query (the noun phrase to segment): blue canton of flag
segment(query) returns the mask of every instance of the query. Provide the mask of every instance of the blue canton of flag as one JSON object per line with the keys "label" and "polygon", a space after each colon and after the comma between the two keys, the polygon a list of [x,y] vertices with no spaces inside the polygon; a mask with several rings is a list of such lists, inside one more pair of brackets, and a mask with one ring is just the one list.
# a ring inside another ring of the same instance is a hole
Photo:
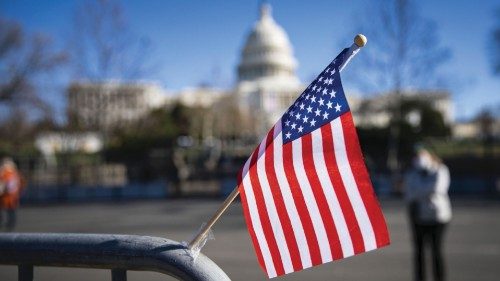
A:
{"label": "blue canton of flag", "polygon": [[283,144],[288,143],[313,131],[325,124],[330,122],[344,113],[349,111],[349,107],[342,86],[340,76],[340,68],[348,49],[344,49],[328,66],[306,89],[290,107],[281,119],[283,131]]}

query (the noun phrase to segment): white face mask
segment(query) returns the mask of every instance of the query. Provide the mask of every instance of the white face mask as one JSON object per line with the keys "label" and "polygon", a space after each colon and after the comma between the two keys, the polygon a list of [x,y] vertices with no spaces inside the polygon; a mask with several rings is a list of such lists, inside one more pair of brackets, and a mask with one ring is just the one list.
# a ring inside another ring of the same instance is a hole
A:
{"label": "white face mask", "polygon": [[413,163],[414,167],[418,169],[429,170],[431,170],[433,166],[433,161],[431,157],[427,154],[421,153],[414,159]]}

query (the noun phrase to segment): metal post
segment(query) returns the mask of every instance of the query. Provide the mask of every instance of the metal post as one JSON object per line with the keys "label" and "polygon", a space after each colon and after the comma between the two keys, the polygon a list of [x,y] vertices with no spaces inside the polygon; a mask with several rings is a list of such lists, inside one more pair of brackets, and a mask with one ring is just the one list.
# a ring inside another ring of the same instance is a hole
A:
{"label": "metal post", "polygon": [[112,281],[126,281],[127,279],[127,275],[126,270],[122,269],[113,269],[111,270],[112,276]]}
{"label": "metal post", "polygon": [[22,264],[18,266],[18,280],[21,281],[33,281],[33,267],[32,265],[28,265]]}

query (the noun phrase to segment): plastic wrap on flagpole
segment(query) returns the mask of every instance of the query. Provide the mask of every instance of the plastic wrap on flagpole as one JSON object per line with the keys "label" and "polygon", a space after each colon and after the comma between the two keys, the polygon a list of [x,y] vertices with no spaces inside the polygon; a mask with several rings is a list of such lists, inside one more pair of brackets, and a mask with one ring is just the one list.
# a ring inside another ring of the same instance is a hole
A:
{"label": "plastic wrap on flagpole", "polygon": [[348,56],[346,58],[340,67],[339,71],[342,72],[342,71],[345,67],[355,55],[359,52],[360,48],[360,47],[355,44],[352,44],[352,45],[348,50],[346,55]]}
{"label": "plastic wrap on flagpole", "polygon": [[[204,246],[208,240],[215,240],[215,237],[212,230],[210,229],[204,236],[202,240],[194,247],[191,249],[187,248],[186,250],[188,254],[192,259],[193,262],[195,262],[201,250]],[[203,229],[207,222],[203,222],[199,229],[193,234],[192,233],[190,241],[194,239],[199,232]],[[189,243],[190,242],[182,241],[181,244],[187,247],[188,247]]]}

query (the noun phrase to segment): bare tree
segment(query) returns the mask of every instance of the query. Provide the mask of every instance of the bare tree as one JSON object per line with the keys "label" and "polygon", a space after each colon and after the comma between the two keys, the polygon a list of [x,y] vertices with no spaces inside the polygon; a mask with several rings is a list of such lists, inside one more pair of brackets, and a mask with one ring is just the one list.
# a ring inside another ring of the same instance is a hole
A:
{"label": "bare tree", "polygon": [[358,65],[364,84],[372,91],[394,91],[415,88],[421,89],[439,86],[443,83],[444,77],[440,74],[439,69],[450,57],[449,49],[441,46],[438,34],[438,27],[436,23],[421,16],[415,0],[379,0],[369,2],[365,21],[360,29],[369,39],[369,48],[363,51],[365,58]]}
{"label": "bare tree", "polygon": [[64,62],[66,57],[65,53],[58,51],[54,51],[50,38],[38,34],[32,35],[26,33],[18,23],[5,19],[0,17],[0,105],[5,107],[11,111],[17,111],[23,108],[36,109],[41,110],[43,114],[48,115],[51,109],[41,96],[40,89],[40,77],[51,73],[59,67]]}
{"label": "bare tree", "polygon": [[148,69],[147,55],[150,51],[150,47],[149,40],[143,37],[140,37],[130,31],[124,13],[123,9],[119,2],[112,0],[91,0],[82,2],[75,12],[73,24],[72,36],[69,43],[71,52],[71,57],[76,69],[77,78],[82,79],[87,79],[93,81],[100,81],[110,79],[120,79],[127,80],[140,78]]}
{"label": "bare tree", "polygon": [[492,58],[492,63],[493,73],[496,75],[500,75],[500,9],[499,7],[496,11],[496,25],[493,30],[492,33],[491,42],[490,46],[489,46]]}
{"label": "bare tree", "polygon": [[362,32],[366,34],[370,41],[370,46],[363,51],[365,58],[357,64],[358,77],[363,87],[368,88],[372,91],[393,93],[395,97],[390,105],[390,111],[393,115],[391,119],[387,165],[392,172],[397,174],[399,165],[398,156],[399,137],[400,131],[399,125],[401,118],[401,97],[404,91],[411,89],[420,89],[441,86],[443,79],[439,72],[439,67],[450,58],[450,53],[448,49],[441,46],[437,32],[437,27],[435,23],[421,16],[415,0],[380,0],[369,2],[367,11],[366,20],[361,28]]}

